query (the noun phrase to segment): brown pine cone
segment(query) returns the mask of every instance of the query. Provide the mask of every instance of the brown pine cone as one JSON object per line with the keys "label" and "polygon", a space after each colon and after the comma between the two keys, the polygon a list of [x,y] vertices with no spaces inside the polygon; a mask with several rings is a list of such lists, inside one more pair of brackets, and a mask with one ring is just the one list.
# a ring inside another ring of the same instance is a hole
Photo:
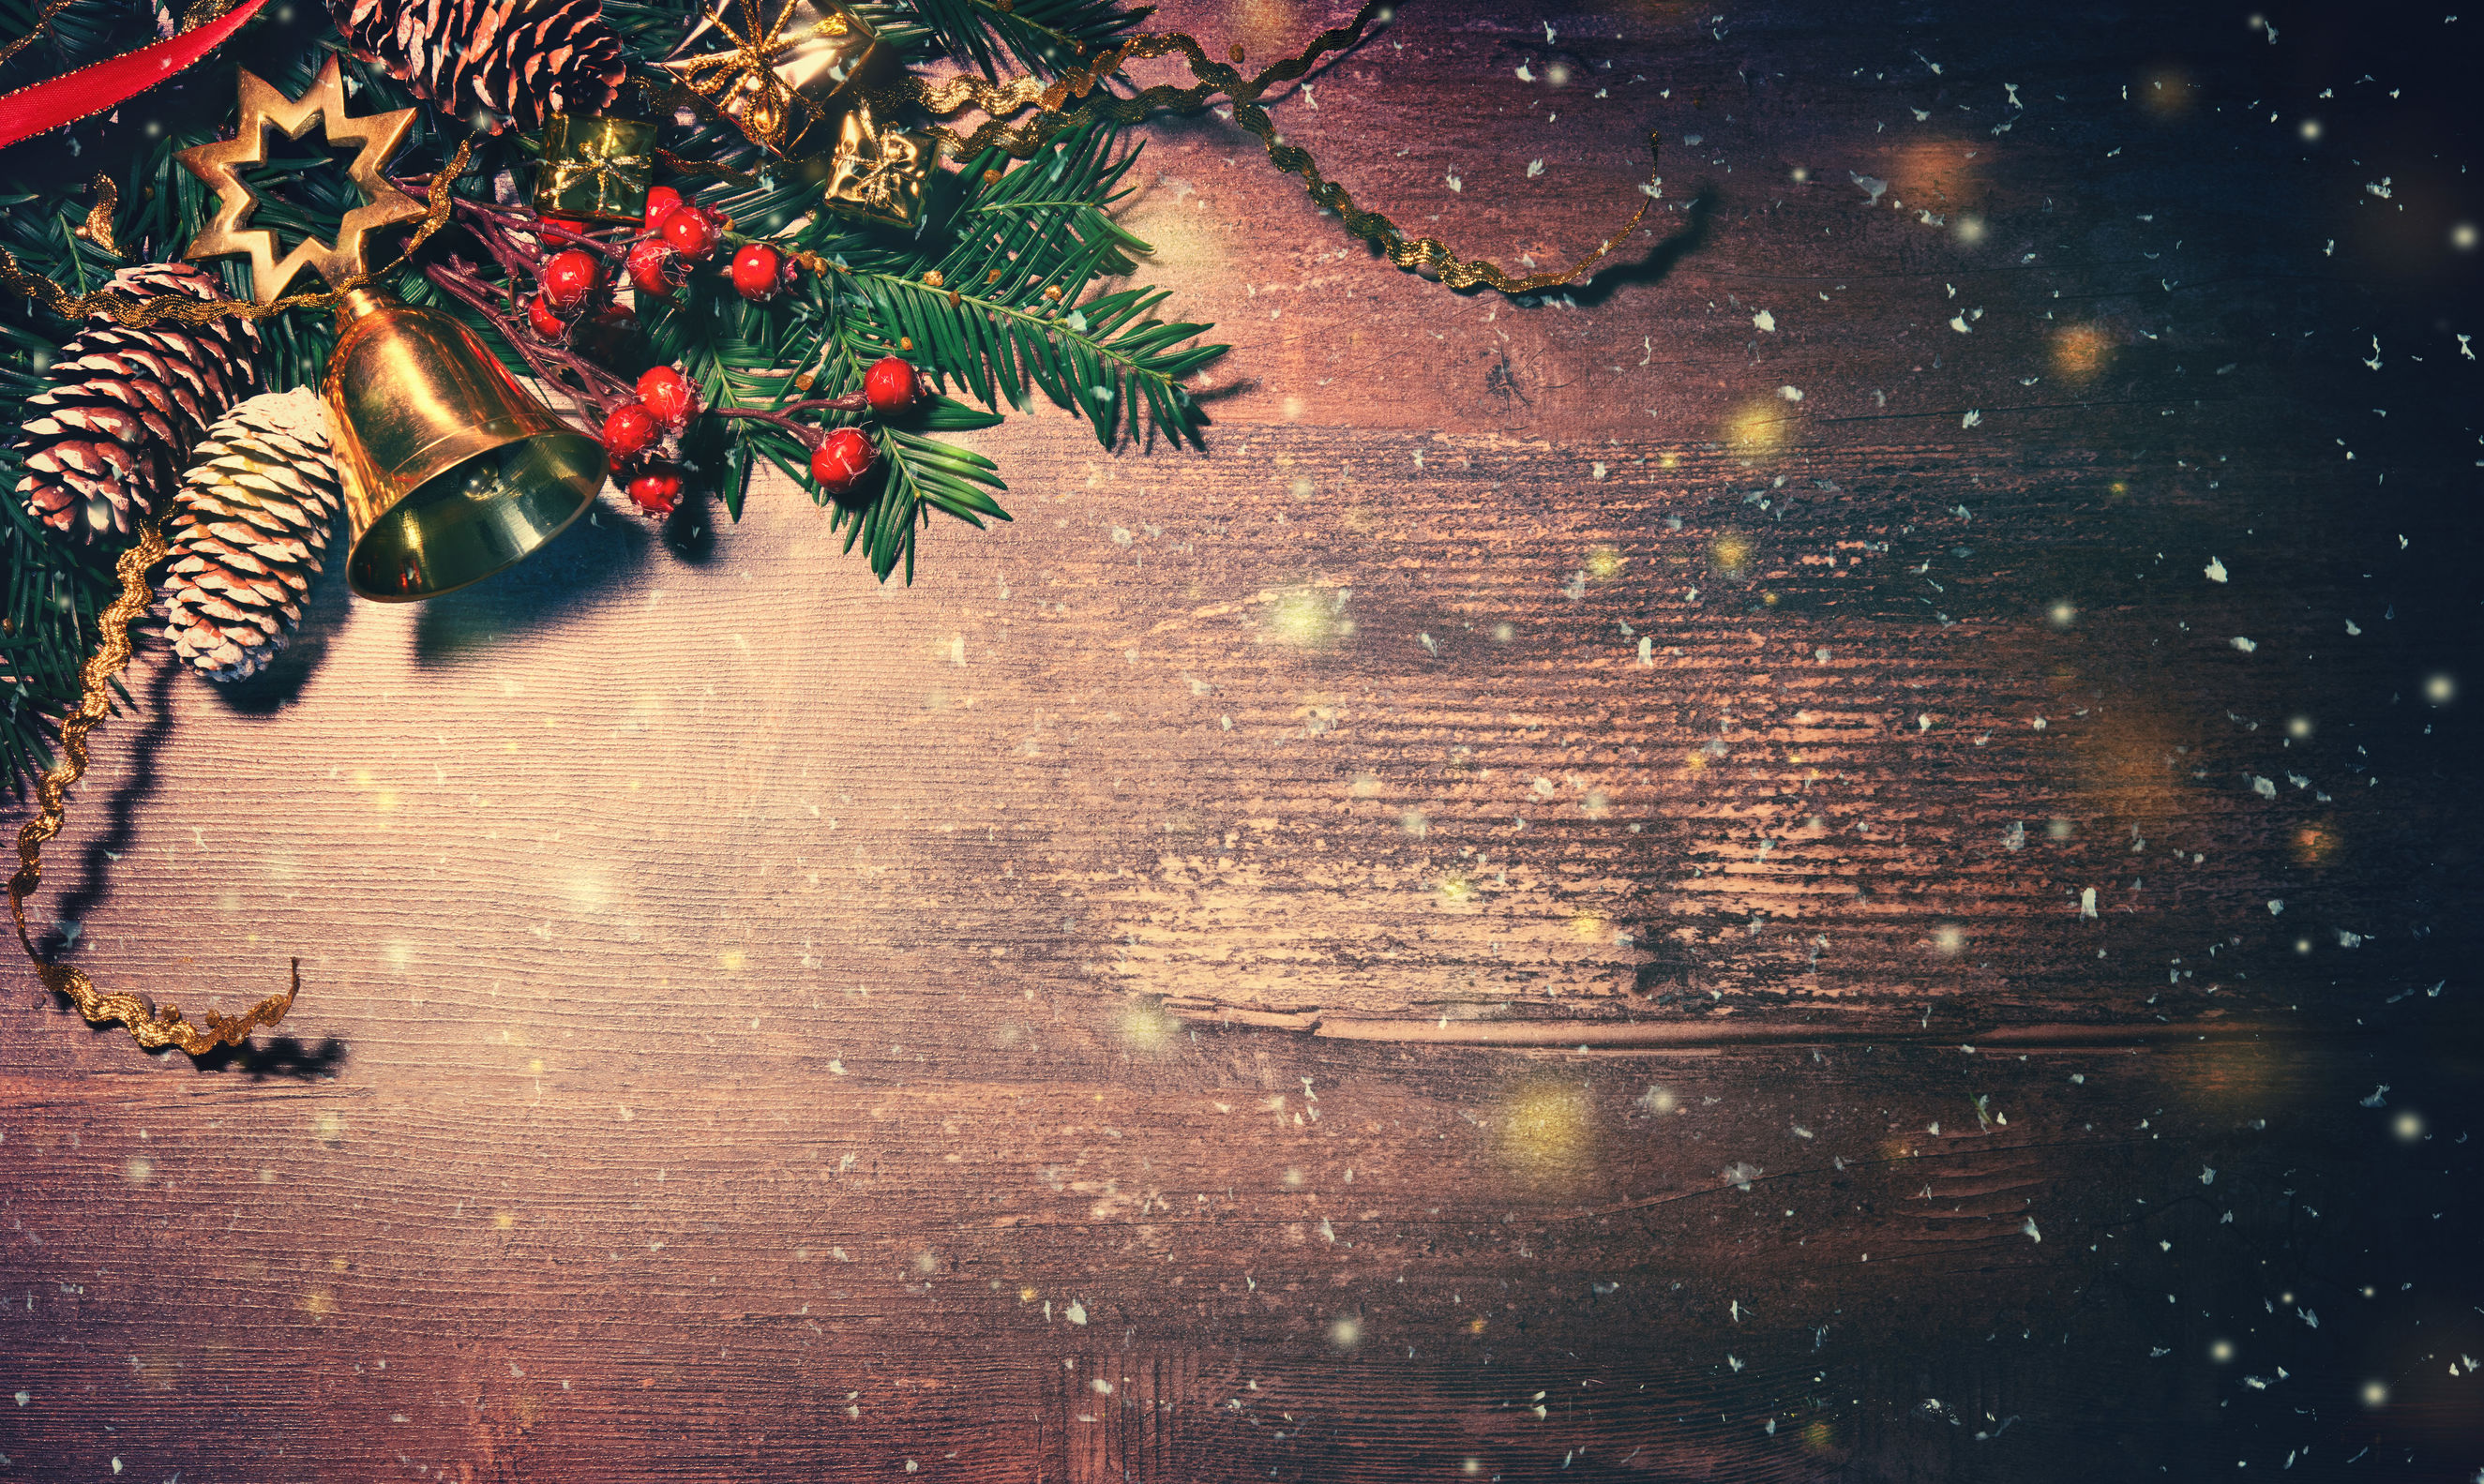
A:
{"label": "brown pine cone", "polygon": [[316,577],[339,501],[339,480],[320,399],[307,389],[250,397],[209,429],[175,496],[166,532],[172,557],[165,583],[169,636],[178,657],[217,681],[238,681],[257,673],[284,647]]}
{"label": "brown pine cone", "polygon": [[[47,373],[53,385],[25,402],[26,424],[17,444],[25,472],[15,488],[19,498],[44,524],[87,541],[119,546],[133,538],[138,525],[160,506],[202,428],[247,392],[255,378],[257,331],[249,321],[228,317],[194,327],[168,322],[133,331],[97,314],[72,338]],[[109,284],[141,300],[169,293],[210,299],[222,296],[216,282],[187,264],[149,263],[120,269]]]}
{"label": "brown pine cone", "polygon": [[599,0],[329,0],[338,24],[358,56],[376,63],[444,112],[464,118],[484,109],[496,133],[510,120],[528,132],[539,130],[551,113],[597,114],[612,102],[626,74],[622,42],[603,17]]}

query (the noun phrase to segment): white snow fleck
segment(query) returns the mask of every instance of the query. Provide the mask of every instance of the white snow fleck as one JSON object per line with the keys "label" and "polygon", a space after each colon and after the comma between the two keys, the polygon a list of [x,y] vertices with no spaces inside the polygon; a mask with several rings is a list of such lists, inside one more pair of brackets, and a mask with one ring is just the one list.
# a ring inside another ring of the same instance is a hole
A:
{"label": "white snow fleck", "polygon": [[1777,390],[1780,397],[1790,402],[1798,402],[1803,399],[1804,393],[1799,388],[1790,385],[1784,385]]}
{"label": "white snow fleck", "polygon": [[2385,1106],[2385,1094],[2390,1090],[2389,1084],[2379,1084],[2371,1093],[2359,1100],[2360,1106],[2367,1108],[2379,1108]]}
{"label": "white snow fleck", "polygon": [[1960,424],[1961,428],[1972,428],[1979,425],[1983,419],[1983,415],[1979,409],[1967,411],[1962,417]]}
{"label": "white snow fleck", "polygon": [[2267,909],[2272,916],[2281,915],[2284,909],[2285,904],[2282,899],[2270,899],[2266,904]]}
{"label": "white snow fleck", "polygon": [[1540,176],[1544,171],[1544,161],[1540,158],[1530,161],[1526,174],[1529,179]]}
{"label": "white snow fleck", "polygon": [[1454,193],[1462,193],[1463,185],[1461,178],[1455,173],[1444,175],[1444,181],[1448,189]]}
{"label": "white snow fleck", "polygon": [[2199,1179],[2203,1186],[2212,1185],[2217,1174],[2216,1170],[2212,1167],[2203,1167]]}
{"label": "white snow fleck", "polygon": [[1774,333],[1776,326],[1774,316],[1770,310],[1763,309],[1752,314],[1752,324],[1763,333]]}
{"label": "white snow fleck", "polygon": [[1954,332],[1961,334],[1971,333],[1965,314],[1961,313],[1952,317],[1948,322],[1949,326]]}
{"label": "white snow fleck", "polygon": [[2252,781],[2253,792],[2264,798],[2274,800],[2277,796],[2277,787],[2273,780],[2263,776],[2254,775]]}
{"label": "white snow fleck", "polygon": [[2039,1229],[2034,1218],[2030,1216],[2025,1219],[2021,1230],[2033,1240],[2038,1243],[2042,1240]]}
{"label": "white snow fleck", "polygon": [[1851,182],[1868,194],[1867,205],[1876,206],[1888,188],[1888,180],[1849,171]]}
{"label": "white snow fleck", "polygon": [[2207,580],[2213,582],[2224,583],[2228,582],[2228,572],[2220,559],[2212,555],[2209,561],[2202,570]]}
{"label": "white snow fleck", "polygon": [[1515,69],[1515,74],[1521,81],[1535,81],[1535,75],[1526,64],[1521,62]]}
{"label": "white snow fleck", "polygon": [[1073,1300],[1064,1311],[1065,1316],[1072,1325],[1085,1326],[1088,1321],[1088,1313],[1080,1301]]}
{"label": "white snow fleck", "polygon": [[1752,1180],[1764,1174],[1764,1168],[1743,1162],[1738,1162],[1724,1169],[1721,1174],[1722,1181],[1743,1191],[1748,1191]]}
{"label": "white snow fleck", "polygon": [[2235,635],[2229,641],[2233,648],[2247,654],[2254,652],[2257,647],[2256,642],[2246,636]]}
{"label": "white snow fleck", "polygon": [[2080,900],[2080,916],[2084,919],[2094,919],[2098,917],[2097,897],[2097,889],[2092,886],[2082,889]]}

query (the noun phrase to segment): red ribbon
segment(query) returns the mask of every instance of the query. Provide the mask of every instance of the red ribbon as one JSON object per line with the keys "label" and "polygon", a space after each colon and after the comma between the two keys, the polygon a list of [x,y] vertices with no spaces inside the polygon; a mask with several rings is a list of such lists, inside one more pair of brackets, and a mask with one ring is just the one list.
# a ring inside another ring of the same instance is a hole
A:
{"label": "red ribbon", "polygon": [[256,14],[266,0],[241,0],[230,12],[212,22],[131,52],[23,89],[0,98],[0,149],[36,135],[111,109],[197,63]]}

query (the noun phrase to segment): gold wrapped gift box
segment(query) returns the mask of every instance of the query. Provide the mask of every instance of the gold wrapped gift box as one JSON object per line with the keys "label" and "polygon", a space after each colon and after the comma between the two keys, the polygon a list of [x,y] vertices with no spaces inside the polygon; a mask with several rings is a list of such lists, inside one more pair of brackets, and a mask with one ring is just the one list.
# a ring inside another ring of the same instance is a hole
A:
{"label": "gold wrapped gift box", "polygon": [[887,53],[869,25],[846,6],[815,0],[714,0],[713,9],[694,26],[663,67],[705,102],[757,143],[782,155],[792,156],[806,137],[859,94]]}
{"label": "gold wrapped gift box", "polygon": [[911,230],[922,219],[927,188],[937,162],[937,144],[932,135],[896,130],[877,131],[868,107],[859,105],[843,117],[824,192],[824,205],[836,215]]}
{"label": "gold wrapped gift box", "polygon": [[544,216],[606,223],[637,223],[642,219],[654,171],[652,153],[659,129],[655,123],[630,120],[555,115],[548,120],[533,198],[534,209]]}

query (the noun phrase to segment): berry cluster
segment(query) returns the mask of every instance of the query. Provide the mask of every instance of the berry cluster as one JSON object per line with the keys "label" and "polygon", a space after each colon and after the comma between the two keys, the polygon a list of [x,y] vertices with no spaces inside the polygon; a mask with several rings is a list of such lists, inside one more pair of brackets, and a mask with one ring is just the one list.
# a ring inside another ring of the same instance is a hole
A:
{"label": "berry cluster", "polygon": [[701,405],[693,387],[676,366],[661,364],[646,371],[635,384],[637,399],[618,407],[607,417],[601,435],[617,479],[639,509],[656,516],[669,515],[676,508],[684,481],[677,458],[678,439]]}
{"label": "berry cluster", "polygon": [[[858,428],[847,427],[830,430],[815,445],[809,466],[811,476],[830,497],[850,503],[868,495],[878,465],[878,451],[870,438]],[[862,399],[871,412],[884,419],[904,417],[918,409],[926,395],[920,373],[911,364],[897,356],[884,356],[866,371]]]}
{"label": "berry cluster", "polygon": [[640,232],[627,252],[626,268],[633,285],[639,294],[667,297],[681,285],[690,266],[713,255],[730,222],[706,209],[688,204],[670,187],[657,186],[649,191]]}
{"label": "berry cluster", "polygon": [[528,328],[545,342],[570,344],[581,324],[590,322],[623,336],[633,327],[634,315],[610,303],[609,288],[601,260],[587,251],[573,247],[552,254],[539,268],[539,292],[527,299],[525,308]]}
{"label": "berry cluster", "polygon": [[[625,383],[612,382],[619,405],[608,400],[601,435],[617,481],[640,509],[659,518],[676,510],[684,484],[679,444],[689,420],[703,411],[698,394],[678,366],[659,364],[638,378],[631,400]],[[869,366],[861,392],[770,410],[720,408],[719,417],[761,418],[803,439],[810,445],[809,475],[831,498],[850,504],[869,498],[879,472],[879,451],[871,436],[855,426],[823,430],[795,422],[790,415],[812,411],[869,412],[882,420],[905,417],[921,407],[929,393],[918,369],[904,359],[891,354]],[[732,221],[684,201],[675,189],[660,186],[650,189],[641,225],[622,256],[630,284],[637,295],[671,299],[694,266],[714,256]],[[527,325],[545,343],[592,351],[590,326],[614,330],[618,338],[635,326],[633,311],[615,305],[603,259],[574,246],[545,257],[538,272],[539,290],[525,302]],[[770,244],[746,241],[731,257],[725,273],[737,292],[753,303],[771,299],[794,282],[797,265]]]}

